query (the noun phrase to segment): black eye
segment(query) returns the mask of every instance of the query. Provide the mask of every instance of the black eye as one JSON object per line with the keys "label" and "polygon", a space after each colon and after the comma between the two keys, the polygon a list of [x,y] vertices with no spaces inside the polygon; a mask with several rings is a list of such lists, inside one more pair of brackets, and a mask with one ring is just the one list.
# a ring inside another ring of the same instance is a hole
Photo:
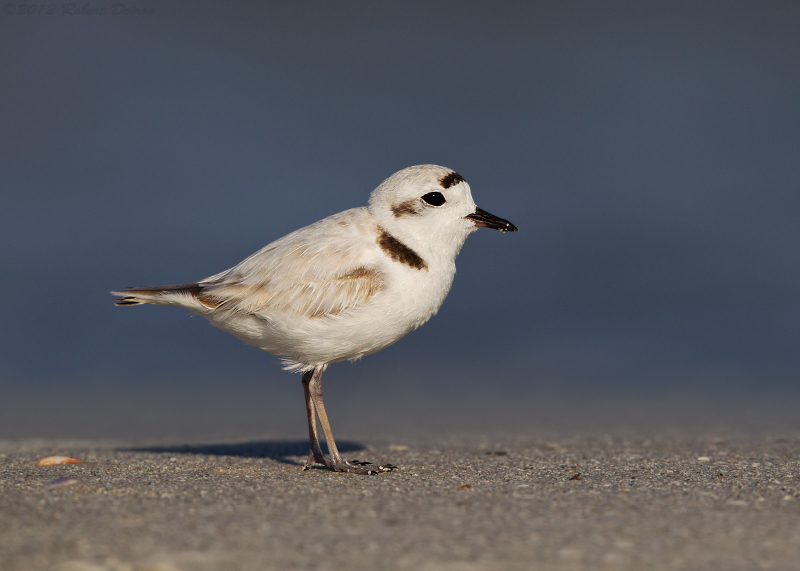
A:
{"label": "black eye", "polygon": [[433,192],[425,194],[421,197],[425,202],[433,206],[440,206],[446,202],[444,196],[439,192]]}

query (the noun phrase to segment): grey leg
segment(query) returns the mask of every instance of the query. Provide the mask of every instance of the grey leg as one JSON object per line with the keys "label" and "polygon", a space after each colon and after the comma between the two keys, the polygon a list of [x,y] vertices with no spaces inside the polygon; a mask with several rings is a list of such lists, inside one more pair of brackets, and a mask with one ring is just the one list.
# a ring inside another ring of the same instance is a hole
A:
{"label": "grey leg", "polygon": [[304,373],[302,378],[309,430],[310,450],[308,459],[304,467],[305,470],[310,469],[314,463],[320,463],[331,469],[330,463],[325,458],[321,449],[318,437],[316,416],[314,400],[312,398],[309,385],[314,375],[320,376],[322,374],[317,375],[317,368]]}
{"label": "grey leg", "polygon": [[[302,381],[304,389],[309,428],[310,446],[309,457],[303,469],[308,469],[316,462],[324,465],[333,471],[354,473],[366,475],[390,471],[396,467],[391,465],[381,466],[375,466],[370,463],[354,461],[348,462],[343,461],[336,445],[330,424],[327,417],[322,396],[322,388],[321,379],[323,368],[317,367],[311,371],[307,371],[303,376]],[[331,457],[330,462],[323,455],[319,442],[317,428],[316,417],[318,417],[323,429]]]}
{"label": "grey leg", "polygon": [[322,426],[328,446],[333,465],[334,466],[343,464],[340,454],[334,440],[331,427],[327,417],[323,401],[323,391],[321,381],[322,372],[320,368],[315,368],[307,386],[308,391],[314,408]]}

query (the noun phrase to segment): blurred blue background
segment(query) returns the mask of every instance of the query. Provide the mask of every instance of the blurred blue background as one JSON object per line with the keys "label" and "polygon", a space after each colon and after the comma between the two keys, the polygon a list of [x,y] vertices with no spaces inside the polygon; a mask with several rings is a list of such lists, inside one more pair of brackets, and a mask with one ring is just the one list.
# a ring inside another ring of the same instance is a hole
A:
{"label": "blurred blue background", "polygon": [[[657,412],[661,403],[730,403],[737,412],[757,401],[769,417],[771,403],[797,412],[800,320],[800,2],[496,2],[345,3],[148,2],[125,5],[148,14],[118,14],[114,3],[100,0],[33,13],[28,4],[7,1],[0,16],[0,266],[5,275],[0,317],[0,436],[218,434],[305,430],[299,377],[281,371],[278,359],[250,347],[176,308],[116,308],[109,289],[191,281],[222,271],[283,234],[346,208],[364,205],[371,190],[392,173],[412,164],[435,163],[455,169],[469,181],[477,204],[519,226],[516,235],[481,230],[469,238],[457,262],[459,271],[450,295],[435,319],[391,348],[353,365],[337,364],[326,373],[326,399],[334,426],[363,437],[380,425],[448,427],[522,423],[535,418],[575,422],[596,403],[607,401],[609,417]],[[652,408],[612,404],[647,401]]]}

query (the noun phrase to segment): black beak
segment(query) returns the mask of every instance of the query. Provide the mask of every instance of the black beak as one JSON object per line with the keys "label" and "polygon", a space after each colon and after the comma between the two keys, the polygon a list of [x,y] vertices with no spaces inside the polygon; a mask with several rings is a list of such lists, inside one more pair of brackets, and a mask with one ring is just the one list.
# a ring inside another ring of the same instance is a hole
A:
{"label": "black beak", "polygon": [[481,209],[476,207],[476,211],[473,213],[466,216],[466,218],[474,221],[477,226],[490,228],[499,230],[502,232],[513,232],[518,230],[513,224],[506,220],[493,215]]}

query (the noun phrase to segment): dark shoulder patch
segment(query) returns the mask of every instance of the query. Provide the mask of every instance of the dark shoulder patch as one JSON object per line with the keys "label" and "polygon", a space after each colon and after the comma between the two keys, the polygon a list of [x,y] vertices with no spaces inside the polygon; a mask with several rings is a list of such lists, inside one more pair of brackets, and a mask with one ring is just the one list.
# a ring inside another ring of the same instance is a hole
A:
{"label": "dark shoulder patch", "polygon": [[407,265],[418,270],[427,269],[427,264],[417,253],[384,230],[379,227],[379,235],[377,241],[380,248],[393,260]]}
{"label": "dark shoulder patch", "polygon": [[416,199],[412,199],[401,203],[392,207],[391,209],[395,217],[400,217],[408,215],[415,215],[419,212],[416,207]]}
{"label": "dark shoulder patch", "polygon": [[444,176],[439,180],[440,184],[444,189],[448,189],[452,186],[461,182],[465,182],[465,179],[461,175],[454,171]]}

